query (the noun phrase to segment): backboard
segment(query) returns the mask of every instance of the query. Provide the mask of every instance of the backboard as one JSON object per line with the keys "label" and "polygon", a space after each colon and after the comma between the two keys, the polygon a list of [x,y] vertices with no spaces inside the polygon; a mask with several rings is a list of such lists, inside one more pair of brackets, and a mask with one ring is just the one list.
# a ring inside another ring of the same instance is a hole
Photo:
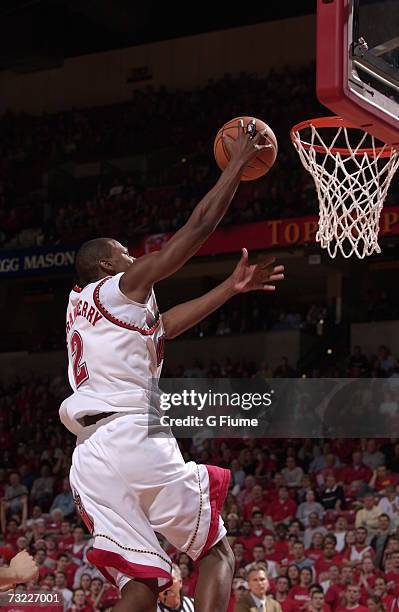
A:
{"label": "backboard", "polygon": [[320,102],[338,115],[367,131],[386,143],[399,145],[399,0],[317,0],[317,94]]}

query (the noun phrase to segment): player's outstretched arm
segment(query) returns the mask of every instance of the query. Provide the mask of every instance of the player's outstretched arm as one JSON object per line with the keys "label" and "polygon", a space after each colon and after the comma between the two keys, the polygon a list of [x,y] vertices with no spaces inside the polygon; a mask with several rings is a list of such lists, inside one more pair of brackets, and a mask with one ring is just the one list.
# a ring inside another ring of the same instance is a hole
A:
{"label": "player's outstretched arm", "polygon": [[229,151],[230,161],[215,185],[198,204],[184,226],[174,234],[161,251],[148,254],[138,258],[126,273],[121,277],[120,287],[124,294],[131,299],[140,302],[145,300],[154,283],[169,276],[182,267],[186,261],[194,255],[213,232],[227,211],[239,184],[243,170],[260,149],[271,146],[267,141],[265,133],[259,132],[253,138],[247,133],[241,119],[238,137],[234,140],[228,136],[224,136],[224,142]]}
{"label": "player's outstretched arm", "polygon": [[195,325],[221,306],[229,299],[238,293],[256,290],[275,291],[275,283],[284,279],[284,265],[274,266],[275,258],[270,258],[259,264],[250,265],[247,250],[243,249],[242,256],[233,273],[222,283],[209,292],[198,298],[176,306],[165,312],[162,316],[163,324],[167,340],[173,338]]}

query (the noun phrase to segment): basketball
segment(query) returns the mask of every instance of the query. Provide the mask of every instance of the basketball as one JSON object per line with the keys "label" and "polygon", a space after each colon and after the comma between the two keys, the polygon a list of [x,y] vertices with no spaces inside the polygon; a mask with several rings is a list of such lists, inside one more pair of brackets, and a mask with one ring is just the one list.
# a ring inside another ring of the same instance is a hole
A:
{"label": "basketball", "polygon": [[[256,131],[267,130],[266,139],[273,147],[265,149],[259,151],[256,157],[247,165],[241,178],[244,181],[249,181],[257,179],[266,174],[272,167],[276,159],[278,148],[276,137],[273,131],[266,123],[259,119],[255,119]],[[245,128],[253,118],[246,116],[242,117],[237,117],[224,124],[217,134],[214,143],[214,154],[216,162],[221,170],[225,169],[230,159],[223,138],[224,134],[236,139],[238,134],[238,122],[242,118]]]}

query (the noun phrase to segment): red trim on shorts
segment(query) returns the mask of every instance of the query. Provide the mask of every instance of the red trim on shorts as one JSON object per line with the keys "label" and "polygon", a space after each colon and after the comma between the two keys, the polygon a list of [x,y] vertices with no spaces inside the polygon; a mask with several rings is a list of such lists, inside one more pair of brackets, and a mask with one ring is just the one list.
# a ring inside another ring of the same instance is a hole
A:
{"label": "red trim on shorts", "polygon": [[104,576],[113,584],[117,586],[113,578],[106,569],[106,567],[112,567],[127,576],[132,578],[147,579],[154,578],[158,579],[161,578],[166,580],[165,584],[159,587],[159,591],[170,587],[173,582],[171,574],[160,568],[159,567],[133,563],[128,561],[122,556],[113,552],[96,548],[91,548],[86,555],[88,560],[99,569]]}
{"label": "red trim on shorts", "polygon": [[143,335],[152,335],[160,325],[161,320],[159,315],[153,326],[147,329],[137,326],[133,324],[129,324],[117,318],[109,312],[101,302],[100,300],[99,293],[101,288],[107,280],[113,277],[105,277],[95,288],[93,294],[93,299],[95,304],[97,308],[104,317],[109,321],[122,328],[138,332]]}
{"label": "red trim on shorts", "polygon": [[197,560],[201,559],[213,545],[218,532],[220,512],[222,508],[227,495],[231,477],[231,473],[230,470],[210,465],[205,465],[208,472],[209,482],[209,492],[211,511],[211,516],[209,529],[207,539],[203,548]]}

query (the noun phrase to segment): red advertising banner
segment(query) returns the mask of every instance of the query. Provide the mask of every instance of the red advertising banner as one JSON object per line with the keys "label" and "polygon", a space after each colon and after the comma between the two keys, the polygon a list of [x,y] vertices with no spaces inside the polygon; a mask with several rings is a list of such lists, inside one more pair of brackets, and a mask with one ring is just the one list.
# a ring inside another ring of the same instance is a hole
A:
{"label": "red advertising banner", "polygon": [[[318,225],[318,216],[271,220],[247,224],[219,227],[198,252],[197,256],[233,253],[244,247],[251,251],[284,248],[305,244],[314,243]],[[389,235],[399,235],[399,206],[386,208],[381,214],[380,231],[380,236]],[[133,253],[138,256],[148,252],[161,249],[163,244],[171,237],[171,232],[146,236],[139,244],[133,245]]]}

